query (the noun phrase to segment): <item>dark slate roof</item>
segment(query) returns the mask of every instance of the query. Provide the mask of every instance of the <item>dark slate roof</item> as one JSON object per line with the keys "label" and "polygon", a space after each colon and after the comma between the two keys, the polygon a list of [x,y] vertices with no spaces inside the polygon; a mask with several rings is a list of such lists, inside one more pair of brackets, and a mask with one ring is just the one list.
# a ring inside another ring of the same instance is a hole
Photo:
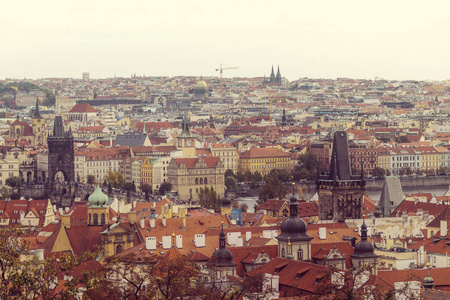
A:
{"label": "dark slate roof", "polygon": [[140,133],[125,133],[127,134],[123,134],[117,135],[117,136],[114,142],[114,146],[120,145],[121,146],[126,146],[130,147],[139,146],[144,146],[145,140],[146,142],[147,135]]}
{"label": "dark slate roof", "polygon": [[338,180],[350,180],[352,179],[349,155],[347,137],[347,133],[344,131],[336,131],[334,134],[332,157],[330,171],[330,179],[332,179],[336,176]]}

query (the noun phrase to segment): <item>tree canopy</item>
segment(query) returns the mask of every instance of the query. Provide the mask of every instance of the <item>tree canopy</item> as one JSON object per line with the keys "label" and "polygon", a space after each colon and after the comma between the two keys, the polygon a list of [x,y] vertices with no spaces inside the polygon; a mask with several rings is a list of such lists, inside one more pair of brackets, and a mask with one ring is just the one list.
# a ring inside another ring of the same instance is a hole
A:
{"label": "tree canopy", "polygon": [[298,160],[298,162],[294,169],[294,179],[297,180],[305,179],[308,180],[314,180],[316,176],[317,170],[317,166],[318,162],[317,157],[313,152],[309,151],[304,154],[299,155]]}

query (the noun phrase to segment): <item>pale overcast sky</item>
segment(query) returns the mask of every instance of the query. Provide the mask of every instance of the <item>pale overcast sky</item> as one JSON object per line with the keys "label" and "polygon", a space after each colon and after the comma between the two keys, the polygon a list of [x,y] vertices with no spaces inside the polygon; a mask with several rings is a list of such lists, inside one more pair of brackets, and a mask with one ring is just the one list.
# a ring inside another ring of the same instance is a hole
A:
{"label": "pale overcast sky", "polygon": [[224,71],[224,77],[243,76],[247,77],[268,76],[272,65],[280,67],[282,75],[292,81],[301,77],[320,78],[346,77],[372,79],[378,77],[389,79],[450,79],[450,0],[436,1],[336,1],[274,1],[251,0],[229,1],[182,1],[174,0],[162,1],[62,0],[22,1],[2,2],[0,13],[0,78],[81,77],[82,72],[89,72],[92,78],[138,75],[174,75],[219,76],[215,70],[221,63],[226,67],[238,66],[240,69]]}

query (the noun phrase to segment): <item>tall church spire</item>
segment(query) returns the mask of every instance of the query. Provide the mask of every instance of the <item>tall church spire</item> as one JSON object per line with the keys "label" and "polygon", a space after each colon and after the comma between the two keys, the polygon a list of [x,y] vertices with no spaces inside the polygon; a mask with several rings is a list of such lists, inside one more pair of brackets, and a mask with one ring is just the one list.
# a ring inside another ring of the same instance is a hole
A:
{"label": "tall church spire", "polygon": [[34,115],[34,119],[43,119],[43,118],[40,113],[39,108],[39,101],[37,96],[36,98],[36,106]]}

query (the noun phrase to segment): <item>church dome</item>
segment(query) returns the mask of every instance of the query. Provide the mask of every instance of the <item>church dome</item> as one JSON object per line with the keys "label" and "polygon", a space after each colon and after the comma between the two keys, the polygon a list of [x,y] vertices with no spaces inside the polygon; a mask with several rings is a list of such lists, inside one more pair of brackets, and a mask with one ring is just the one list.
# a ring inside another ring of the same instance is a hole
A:
{"label": "church dome", "polygon": [[280,228],[282,233],[289,234],[289,235],[294,234],[302,234],[306,233],[306,231],[307,227],[305,222],[301,219],[297,217],[295,218],[290,217],[285,220],[282,223]]}
{"label": "church dome", "polygon": [[97,185],[93,193],[89,196],[88,201],[90,203],[91,207],[105,207],[108,201],[108,196],[102,192],[102,191],[99,186],[100,185]]}
{"label": "church dome", "polygon": [[297,198],[293,195],[290,201],[290,215],[287,219],[283,221],[280,227],[281,231],[280,235],[277,238],[280,240],[285,240],[290,239],[291,241],[300,240],[310,240],[313,238],[307,234],[307,225],[302,219],[298,217],[297,210],[297,204],[298,206]]}
{"label": "church dome", "polygon": [[354,248],[354,254],[361,254],[359,255],[368,254],[373,254],[374,248],[372,244],[368,241],[366,240],[362,240],[356,244]]}
{"label": "church dome", "polygon": [[425,286],[430,285],[434,285],[434,281],[432,277],[428,276],[424,277],[423,281],[423,285]]}
{"label": "church dome", "polygon": [[221,203],[222,207],[227,207],[231,206],[231,200],[227,197],[225,197],[223,198]]}
{"label": "church dome", "polygon": [[354,252],[351,256],[351,257],[362,258],[377,257],[377,256],[374,252],[374,247],[367,239],[367,227],[364,221],[361,227],[361,240],[356,244],[354,248]]}
{"label": "church dome", "polygon": [[[216,250],[215,250],[212,256],[216,266],[234,266],[235,264],[233,261],[233,256],[231,252],[223,246],[222,245]],[[219,236],[219,240],[225,241],[225,234],[223,230],[222,230]]]}
{"label": "church dome", "polygon": [[205,81],[201,79],[201,80],[197,82],[196,89],[205,89],[205,91],[208,87]]}

